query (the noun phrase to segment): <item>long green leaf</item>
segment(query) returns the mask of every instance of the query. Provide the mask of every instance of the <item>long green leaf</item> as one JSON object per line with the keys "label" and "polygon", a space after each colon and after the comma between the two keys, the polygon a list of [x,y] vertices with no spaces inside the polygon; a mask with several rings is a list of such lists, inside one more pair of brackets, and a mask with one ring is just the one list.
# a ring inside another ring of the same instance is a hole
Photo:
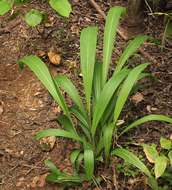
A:
{"label": "long green leaf", "polygon": [[115,39],[116,35],[117,29],[121,15],[125,12],[125,8],[121,7],[114,7],[109,10],[106,20],[105,28],[104,32],[103,49],[103,62],[102,77],[102,81],[103,85],[104,85],[107,79],[108,71],[111,58],[114,44]]}
{"label": "long green leaf", "polygon": [[145,174],[149,177],[152,177],[150,172],[143,162],[141,161],[140,160],[138,157],[131,152],[123,148],[118,148],[112,151],[112,155],[115,155],[123,159],[127,162],[131,164],[139,169]]}
{"label": "long green leaf", "polygon": [[115,68],[115,73],[119,72],[122,68],[126,62],[129,58],[131,56],[137,51],[141,44],[143,44],[148,38],[148,36],[138,36],[133,40],[131,41],[125,49],[123,53],[120,57],[120,58],[117,63],[116,70]]}
{"label": "long green leaf", "polygon": [[138,66],[131,70],[128,76],[125,80],[123,85],[118,95],[118,97],[115,108],[114,113],[114,122],[116,123],[120,114],[127,99],[130,93],[130,92],[132,89],[140,74],[148,65],[148,64],[144,63],[146,64],[142,64]]}
{"label": "long green leaf", "polygon": [[59,129],[53,129],[49,128],[51,129],[44,130],[37,133],[35,137],[36,137],[37,141],[38,140],[44,137],[52,136],[63,137],[72,139],[78,141],[83,142],[83,141],[79,136],[68,131],[63,130]]}
{"label": "long green leaf", "polygon": [[80,42],[80,49],[81,67],[81,71],[83,76],[84,88],[86,97],[87,109],[87,110],[90,114],[91,97],[92,89],[93,77],[95,61],[96,51],[97,36],[98,28],[96,27],[88,27],[84,29],[83,29],[81,33]]}
{"label": "long green leaf", "polygon": [[172,118],[162,115],[151,114],[151,115],[144,116],[144,117],[139,119],[128,126],[121,132],[119,136],[120,136],[125,133],[129,130],[142,124],[149,121],[162,121],[167,122],[172,124]]}
{"label": "long green leaf", "polygon": [[63,174],[61,172],[55,165],[51,160],[45,160],[44,162],[45,166],[49,168],[52,173],[58,175],[56,176]]}
{"label": "long green leaf", "polygon": [[77,133],[74,127],[73,126],[73,125],[70,119],[65,115],[60,115],[57,119],[58,122],[63,126],[65,130],[71,132],[75,134],[77,134]]}
{"label": "long green leaf", "polygon": [[70,156],[70,159],[73,166],[74,170],[76,170],[76,162],[79,155],[81,151],[82,150],[76,149],[74,150],[73,150]]}
{"label": "long green leaf", "polygon": [[69,118],[70,116],[70,112],[69,114],[68,108],[65,102],[64,98],[60,92],[59,87],[56,85],[55,84],[51,75],[47,67],[41,59],[36,56],[30,55],[31,56],[26,56],[19,60],[18,63],[22,69],[25,63],[35,74],[38,78],[43,84],[50,93],[54,99],[60,106],[64,112]]}
{"label": "long green leaf", "polygon": [[102,117],[105,110],[113,95],[115,91],[116,90],[127,75],[128,74],[128,70],[126,69],[124,69],[116,75],[113,75],[113,76],[105,85],[99,97],[99,98],[96,103],[95,108],[93,115],[93,119],[91,131],[93,136],[95,135],[96,129],[100,120]]}
{"label": "long green leaf", "polygon": [[89,127],[88,123],[86,119],[80,111],[76,106],[71,106],[73,107],[69,107],[71,108],[69,109],[71,114],[75,115],[75,116],[82,124],[88,128],[89,128]]}
{"label": "long green leaf", "polygon": [[112,143],[113,131],[114,127],[114,123],[111,123],[111,124],[107,126],[104,130],[103,136],[103,140],[105,151],[105,153],[106,161],[110,160],[109,159],[110,151]]}
{"label": "long green leaf", "polygon": [[93,81],[94,80],[93,84],[94,96],[94,102],[96,102],[100,94],[102,87],[101,88],[102,82],[102,63],[96,62],[94,72],[94,77]]}
{"label": "long green leaf", "polygon": [[85,149],[84,152],[84,166],[86,175],[89,181],[93,176],[94,170],[94,154],[92,150],[90,149]]}
{"label": "long green leaf", "polygon": [[54,78],[56,79],[54,79],[58,86],[65,90],[69,95],[73,101],[78,107],[82,113],[86,116],[86,115],[85,111],[84,106],[81,99],[77,89],[76,88],[73,84],[70,79],[66,78],[68,77],[63,75],[58,75]]}

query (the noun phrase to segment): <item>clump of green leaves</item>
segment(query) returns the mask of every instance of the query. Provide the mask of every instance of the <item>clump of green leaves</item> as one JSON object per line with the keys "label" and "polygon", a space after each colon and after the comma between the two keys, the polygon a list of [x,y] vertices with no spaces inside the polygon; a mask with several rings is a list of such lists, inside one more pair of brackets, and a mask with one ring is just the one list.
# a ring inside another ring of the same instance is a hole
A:
{"label": "clump of green leaves", "polygon": [[[146,36],[139,36],[130,42],[118,60],[115,64],[115,71],[109,76],[110,65],[118,24],[121,17],[125,12],[125,8],[121,7],[115,7],[110,9],[107,16],[104,32],[103,51],[103,59],[101,63],[96,62],[96,51],[98,28],[96,27],[88,27],[82,30],[80,38],[80,49],[81,71],[83,78],[83,87],[85,97],[81,97],[77,89],[70,79],[63,75],[52,76],[47,67],[37,56],[30,55],[22,58],[19,62],[21,69],[26,64],[35,74],[47,89],[63,111],[63,114],[56,118],[63,128],[64,129],[49,129],[41,131],[36,134],[36,139],[38,140],[44,137],[53,136],[68,138],[80,143],[80,149],[73,150],[70,157],[74,172],[71,176],[59,171],[55,165],[49,161],[45,163],[50,168],[51,174],[47,177],[48,181],[68,184],[76,184],[81,183],[85,180],[95,180],[94,173],[99,161],[104,161],[108,164],[113,144],[116,139],[112,137],[118,137],[127,132],[128,130],[138,126],[145,122],[153,120],[164,121],[172,123],[172,119],[162,115],[151,115],[145,116],[122,128],[117,125],[119,119],[124,106],[133,88],[139,80],[145,76],[144,70],[149,64],[147,63],[139,65],[134,68],[130,69],[127,68],[127,61],[131,55],[132,56],[142,43],[143,43],[149,38]],[[73,106],[68,106],[62,93],[61,90],[65,91],[69,96],[73,102]],[[123,155],[123,151],[117,149],[119,155]],[[146,173],[150,175],[149,171],[145,168]],[[113,151],[112,152],[117,155],[117,153]],[[131,156],[129,159],[133,161]],[[121,132],[118,131],[119,127]],[[77,118],[77,123],[75,122]]]}

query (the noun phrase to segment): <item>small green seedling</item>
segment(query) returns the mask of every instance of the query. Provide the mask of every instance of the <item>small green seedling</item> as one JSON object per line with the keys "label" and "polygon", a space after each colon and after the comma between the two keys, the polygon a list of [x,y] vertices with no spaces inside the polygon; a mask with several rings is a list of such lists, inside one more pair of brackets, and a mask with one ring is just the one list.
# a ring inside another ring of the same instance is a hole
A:
{"label": "small green seedling", "polygon": [[42,19],[43,19],[43,15],[40,11],[33,9],[31,10],[26,14],[24,18],[26,22],[29,26],[34,27],[41,23]]}
{"label": "small green seedling", "polygon": [[[172,185],[172,178],[171,174],[172,170],[172,141],[168,139],[161,137],[160,142],[160,151],[157,150],[157,146],[154,144],[149,145],[147,144],[143,144],[142,147],[147,159],[150,163],[152,165],[153,163],[153,167],[150,171],[146,166],[137,156],[130,152],[124,149],[120,149],[114,151],[113,154],[114,154],[122,158],[127,162],[138,168],[142,172],[149,178],[149,183],[150,187],[154,190],[160,190],[171,189]],[[166,181],[166,184],[162,187],[158,186],[158,179],[160,178],[165,181]],[[123,153],[122,155],[118,152],[121,150]]]}

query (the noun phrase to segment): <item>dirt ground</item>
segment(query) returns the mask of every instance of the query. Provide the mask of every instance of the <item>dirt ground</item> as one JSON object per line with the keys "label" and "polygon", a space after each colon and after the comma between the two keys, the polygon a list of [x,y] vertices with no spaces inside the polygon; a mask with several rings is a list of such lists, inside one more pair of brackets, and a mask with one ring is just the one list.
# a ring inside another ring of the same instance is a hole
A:
{"label": "dirt ground", "polygon": [[[91,25],[98,25],[100,28],[100,35],[102,35],[104,20],[87,1],[72,0],[73,11],[69,19],[62,18],[55,14],[45,1],[44,3],[34,1],[27,5],[15,7],[13,15],[10,13],[4,17],[0,17],[0,28],[9,27],[9,31],[0,34],[0,190],[31,189],[41,189],[50,190],[61,189],[56,185],[45,184],[45,177],[47,170],[44,166],[43,161],[48,158],[51,158],[59,168],[70,172],[71,166],[68,157],[71,151],[75,145],[71,141],[63,139],[57,139],[56,143],[52,151],[43,152],[38,143],[33,138],[36,132],[46,128],[55,128],[60,127],[55,120],[59,112],[59,107],[55,104],[50,96],[33,74],[29,69],[20,70],[16,62],[20,58],[25,55],[32,54],[36,54],[40,56],[42,52],[45,54],[42,58],[46,62],[53,74],[64,73],[79,83],[78,73],[79,75],[79,38],[80,30],[86,26]],[[138,117],[151,113],[160,113],[170,116],[172,115],[172,47],[168,46],[161,50],[160,46],[151,43],[147,43],[144,48],[147,53],[156,61],[150,65],[148,71],[158,78],[154,80],[143,81],[142,87],[139,91],[143,96],[143,100],[137,104],[132,99],[128,102],[123,119],[133,120]],[[123,137],[120,142],[121,144],[131,138],[136,142],[151,142],[158,143],[160,136],[169,137],[172,133],[172,127],[165,123],[150,122],[131,132],[127,137]],[[48,19],[36,28],[31,28],[26,25],[21,16],[30,8],[37,8],[48,13]],[[160,40],[163,32],[162,21],[157,18],[147,17],[145,19],[146,30],[145,33],[155,37]],[[145,189],[148,187],[143,187],[144,181],[143,177],[131,185],[129,179],[119,176],[119,189]],[[60,66],[53,66],[48,59],[47,53],[52,50],[58,53],[62,59]],[[112,1],[108,0],[105,4],[102,0],[99,0],[102,10],[107,11],[111,6],[125,4],[125,1]],[[123,40],[118,35],[117,46],[114,56],[114,60],[121,53],[121,49],[125,44]],[[139,53],[130,60],[130,64],[138,64],[145,61]],[[112,182],[107,180],[103,189],[114,189]],[[103,171],[105,176],[109,176],[114,174],[106,174],[108,171]],[[86,189],[84,185],[78,189]],[[101,57],[100,47],[98,53]]]}

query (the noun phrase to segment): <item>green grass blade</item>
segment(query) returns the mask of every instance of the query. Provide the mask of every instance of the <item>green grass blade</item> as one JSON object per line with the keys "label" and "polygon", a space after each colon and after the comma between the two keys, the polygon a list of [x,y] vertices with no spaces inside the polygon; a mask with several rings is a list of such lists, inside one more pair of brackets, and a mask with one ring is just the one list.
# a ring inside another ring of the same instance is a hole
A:
{"label": "green grass blade", "polygon": [[109,160],[111,145],[112,145],[113,131],[114,127],[114,123],[111,123],[111,124],[107,126],[104,130],[103,135],[103,141],[105,150],[105,154],[106,160],[107,161]]}
{"label": "green grass blade", "polygon": [[110,9],[106,18],[106,22],[104,31],[103,50],[103,62],[102,77],[102,81],[103,85],[104,85],[107,79],[108,71],[111,58],[114,44],[115,39],[117,31],[117,29],[121,15],[125,12],[126,9],[122,7],[115,7]]}
{"label": "green grass blade", "polygon": [[118,95],[118,97],[115,108],[114,115],[114,122],[116,123],[126,101],[134,85],[138,79],[138,78],[140,74],[148,65],[149,64],[142,64],[138,66],[131,70],[128,76],[125,80],[123,85]]}
{"label": "green grass blade", "polygon": [[98,28],[96,27],[88,27],[84,29],[83,29],[81,33],[80,42],[80,50],[81,66],[81,70],[83,77],[84,87],[86,98],[87,108],[87,110],[90,114],[90,110],[91,102],[90,102],[92,90],[93,78],[94,69],[96,53],[97,36]]}
{"label": "green grass blade", "polygon": [[84,166],[86,175],[89,181],[90,179],[91,181],[92,176],[93,178],[94,168],[94,154],[92,150],[90,149],[85,149],[84,152]]}
{"label": "green grass blade", "polygon": [[93,136],[95,135],[96,129],[98,125],[100,120],[102,117],[105,110],[113,95],[115,91],[116,90],[127,75],[128,74],[128,70],[126,69],[124,69],[116,75],[113,76],[105,85],[101,93],[99,98],[96,103],[95,108],[93,115],[93,119],[91,131]]}
{"label": "green grass blade", "polygon": [[131,152],[123,148],[118,148],[112,151],[112,155],[115,155],[123,159],[127,162],[138,168],[142,172],[149,177],[152,177],[150,172],[143,162],[135,155]]}
{"label": "green grass blade", "polygon": [[150,115],[148,115],[141,118],[134,122],[128,126],[121,132],[119,136],[123,135],[124,133],[129,132],[127,131],[142,124],[149,121],[162,121],[172,124],[172,118],[162,115],[152,114]]}
{"label": "green grass blade", "polygon": [[70,119],[65,115],[60,115],[57,119],[58,122],[63,126],[65,130],[71,132],[75,134],[77,134],[77,133],[74,127],[73,126],[73,125]]}
{"label": "green grass blade", "polygon": [[78,107],[83,114],[86,115],[85,111],[84,106],[81,99],[77,89],[76,88],[73,84],[70,79],[66,78],[68,77],[63,75],[59,75],[54,78],[56,79],[54,79],[58,86],[65,90],[69,95],[73,101]]}
{"label": "green grass blade", "polygon": [[83,142],[83,141],[79,136],[68,131],[63,130],[59,129],[53,129],[49,128],[51,129],[44,130],[37,133],[35,137],[36,137],[36,140],[38,140],[44,137],[52,136],[63,137],[72,139],[78,141]]}
{"label": "green grass blade", "polygon": [[43,84],[50,93],[54,99],[60,106],[65,114],[70,117],[70,112],[69,114],[68,108],[65,102],[64,98],[60,92],[59,88],[55,84],[51,75],[47,67],[41,59],[36,56],[30,55],[31,56],[26,56],[19,60],[18,62],[21,68],[23,68],[24,64],[25,64],[34,72],[37,77]]}
{"label": "green grass blade", "polygon": [[129,58],[130,57],[135,53],[138,49],[148,38],[148,36],[144,36],[144,35],[142,36],[138,36],[128,44],[128,45],[125,49],[123,53],[117,63],[116,70],[115,68],[115,73],[119,72],[125,64],[126,62]]}

